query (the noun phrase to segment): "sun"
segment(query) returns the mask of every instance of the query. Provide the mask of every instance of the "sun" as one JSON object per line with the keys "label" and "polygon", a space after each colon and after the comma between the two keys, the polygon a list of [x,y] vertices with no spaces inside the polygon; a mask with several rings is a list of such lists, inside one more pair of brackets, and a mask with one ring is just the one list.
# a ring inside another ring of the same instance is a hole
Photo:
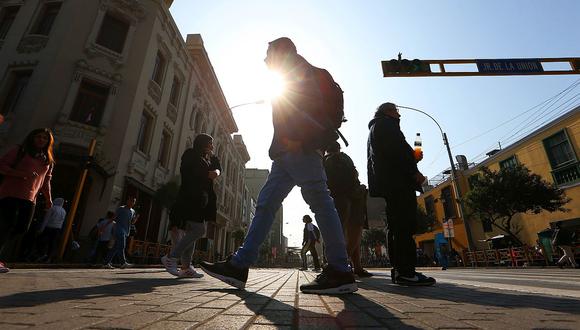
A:
{"label": "sun", "polygon": [[262,82],[261,90],[263,91],[264,95],[264,99],[272,101],[284,93],[286,85],[285,81],[282,75],[277,72],[269,70],[265,70]]}

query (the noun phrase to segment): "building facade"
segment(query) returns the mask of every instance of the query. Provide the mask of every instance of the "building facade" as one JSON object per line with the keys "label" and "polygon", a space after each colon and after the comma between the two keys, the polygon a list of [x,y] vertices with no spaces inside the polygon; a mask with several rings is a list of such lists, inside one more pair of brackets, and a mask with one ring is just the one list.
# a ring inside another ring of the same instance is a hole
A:
{"label": "building facade", "polygon": [[[506,148],[488,153],[489,158],[476,165],[459,164],[459,184],[463,197],[469,190],[469,177],[476,175],[483,165],[494,171],[517,164],[525,165],[529,170],[562,189],[571,200],[565,207],[569,212],[520,213],[514,216],[513,223],[519,229],[518,238],[525,244],[533,246],[538,238],[538,233],[553,226],[555,222],[562,221],[576,230],[580,229],[580,164],[578,156],[580,149],[580,107],[576,107],[524,137]],[[466,231],[463,217],[459,216],[457,206],[457,199],[449,177],[429,187],[428,191],[418,197],[419,204],[424,207],[427,213],[433,215],[437,222],[431,232],[416,236],[416,243],[427,251],[437,249],[437,244],[446,241],[443,237],[443,222],[449,219],[453,219],[455,236],[451,243],[459,250],[467,247]],[[487,240],[503,233],[478,219],[469,219],[470,228],[476,250],[489,248]]]}
{"label": "building facade", "polygon": [[241,223],[241,206],[236,202],[243,194],[243,170],[249,158],[241,137],[231,138],[237,127],[212,66],[200,35],[191,35],[184,41],[169,11],[172,0],[101,0],[89,1],[67,0],[9,0],[0,2],[0,111],[6,121],[0,126],[0,152],[21,142],[28,132],[37,127],[51,127],[55,134],[57,164],[53,176],[53,196],[72,200],[91,140],[96,140],[96,150],[82,194],[74,224],[75,235],[86,235],[98,218],[122,204],[130,195],[138,198],[136,209],[139,214],[136,239],[157,242],[166,240],[167,212],[154,198],[157,188],[179,176],[180,156],[186,148],[191,147],[196,134],[204,132],[213,136],[216,154],[221,158],[223,173],[216,183],[219,209],[217,223],[209,228],[207,247],[222,255],[227,252],[230,230]]}
{"label": "building facade", "polygon": [[[286,252],[287,242],[283,234],[283,206],[281,206],[276,215],[270,231],[270,234],[268,240],[265,244],[269,244],[272,249],[271,253],[274,258],[284,256]],[[245,178],[248,189],[252,199],[257,202],[259,193],[268,178],[269,170],[263,169],[247,168],[245,172]]]}

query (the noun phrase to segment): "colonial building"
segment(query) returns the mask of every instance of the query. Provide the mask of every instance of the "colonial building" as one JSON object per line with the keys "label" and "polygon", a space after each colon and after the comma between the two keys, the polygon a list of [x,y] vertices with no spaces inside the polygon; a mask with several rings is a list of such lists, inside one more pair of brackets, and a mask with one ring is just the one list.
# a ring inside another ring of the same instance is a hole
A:
{"label": "colonial building", "polygon": [[[283,234],[283,207],[281,206],[276,215],[270,231],[269,242],[272,249],[272,256],[277,257],[284,256],[287,246],[287,242]],[[269,174],[269,170],[263,169],[248,168],[245,172],[245,176],[246,184],[253,199],[257,201],[259,193],[266,181]]]}
{"label": "colonial building", "polygon": [[[564,225],[579,230],[580,226],[580,165],[578,154],[580,147],[580,106],[562,115],[505,148],[488,153],[489,158],[478,164],[468,164],[464,160],[459,164],[459,186],[463,196],[469,189],[469,177],[476,175],[480,168],[485,166],[494,171],[517,164],[525,165],[529,170],[561,188],[571,200],[566,206],[569,212],[549,212],[517,214],[512,223],[519,228],[518,237],[524,244],[534,245],[539,237],[538,233],[550,227],[557,221],[563,221]],[[447,241],[443,236],[443,222],[449,219],[453,220],[455,237],[451,242],[458,250],[467,247],[466,231],[463,218],[458,212],[456,194],[447,175],[444,179],[429,186],[426,192],[418,197],[418,203],[425,208],[427,213],[433,215],[438,222],[431,232],[416,236],[417,244],[427,250],[436,250],[438,245]],[[476,249],[488,248],[487,240],[502,233],[479,219],[469,219],[470,229]]]}
{"label": "colonial building", "polygon": [[0,110],[6,121],[0,126],[0,151],[4,152],[13,145],[21,142],[28,132],[37,127],[51,127],[55,133],[57,162],[53,177],[53,196],[72,200],[91,140],[96,140],[96,150],[74,222],[76,235],[84,236],[107,210],[113,210],[129,196],[137,197],[138,222],[136,239],[151,241],[165,241],[167,211],[154,198],[156,189],[179,174],[180,158],[184,150],[191,146],[196,134],[204,132],[213,135],[216,154],[221,158],[223,173],[216,183],[219,209],[217,223],[209,228],[207,248],[223,255],[232,249],[229,233],[242,224],[242,207],[239,202],[244,194],[244,167],[249,157],[241,136],[231,137],[237,127],[212,66],[200,35],[191,35],[184,41],[169,11],[172,0],[99,0],[89,1],[67,0],[8,0],[0,2]]}

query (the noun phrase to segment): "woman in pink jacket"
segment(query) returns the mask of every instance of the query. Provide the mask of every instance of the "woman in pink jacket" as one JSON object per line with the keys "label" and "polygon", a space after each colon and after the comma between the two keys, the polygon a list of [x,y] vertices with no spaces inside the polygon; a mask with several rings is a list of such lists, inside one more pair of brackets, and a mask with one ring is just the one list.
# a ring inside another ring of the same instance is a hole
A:
{"label": "woman in pink jacket", "polygon": [[[54,138],[50,130],[46,128],[34,130],[28,134],[22,145],[14,147],[0,159],[0,173],[3,177],[0,187],[0,254],[8,242],[21,236],[28,230],[33,214],[38,193],[42,192],[46,201],[46,208],[49,209],[52,205],[50,181],[54,164],[53,148]],[[0,261],[0,273],[4,273],[10,270]]]}

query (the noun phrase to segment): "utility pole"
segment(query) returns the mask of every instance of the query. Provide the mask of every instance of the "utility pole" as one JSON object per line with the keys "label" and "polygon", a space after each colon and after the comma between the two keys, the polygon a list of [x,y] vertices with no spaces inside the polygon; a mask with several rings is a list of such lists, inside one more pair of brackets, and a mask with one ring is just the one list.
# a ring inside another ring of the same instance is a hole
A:
{"label": "utility pole", "polygon": [[457,201],[457,208],[459,217],[463,218],[464,228],[465,228],[468,246],[468,250],[472,250],[475,246],[472,235],[469,223],[465,217],[464,206],[462,199],[461,189],[460,189],[458,180],[457,171],[453,159],[448,139],[446,133],[442,129],[440,125],[432,116],[425,112],[421,110],[414,108],[402,106],[397,105],[397,108],[401,108],[419,112],[427,116],[436,123],[441,133],[443,140],[444,144],[446,148],[450,163],[451,169],[451,173],[452,185]]}
{"label": "utility pole", "polygon": [[91,161],[91,159],[94,155],[96,144],[96,140],[94,137],[89,144],[88,153],[88,157],[87,161],[83,165],[83,169],[79,178],[76,189],[71,206],[71,208],[67,216],[66,226],[61,243],[59,251],[59,260],[62,260],[71,232],[73,223],[84,186],[88,172],[88,166]]}

